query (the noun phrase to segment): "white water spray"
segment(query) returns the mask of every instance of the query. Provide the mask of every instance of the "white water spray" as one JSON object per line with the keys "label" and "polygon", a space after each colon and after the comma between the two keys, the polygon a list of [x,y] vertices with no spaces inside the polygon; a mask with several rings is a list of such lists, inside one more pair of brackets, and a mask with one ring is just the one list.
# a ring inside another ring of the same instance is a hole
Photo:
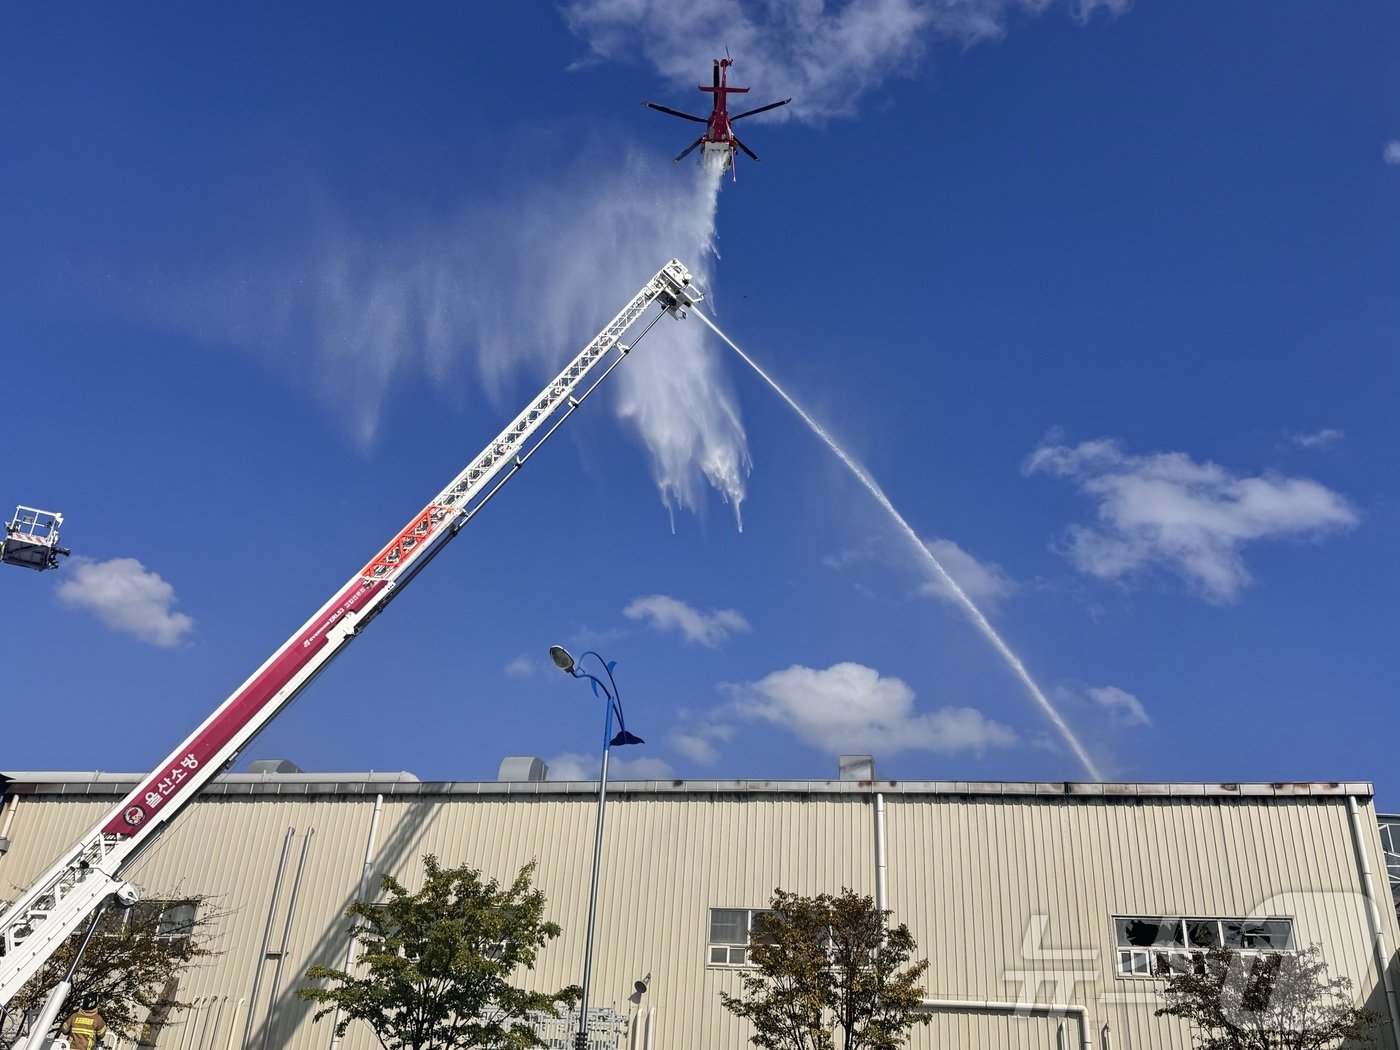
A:
{"label": "white water spray", "polygon": [[1085,749],[1066,722],[1035,682],[1022,662],[992,626],[977,606],[927,547],[869,474],[859,465],[748,355],[697,308],[694,313],[770,385],[773,389],[848,468],[889,514],[933,570],[935,574],[961,604],[974,623],[1014,672],[1038,706],[1054,726],[1092,780],[1100,783],[1103,778]]}
{"label": "white water spray", "polygon": [[[666,325],[657,337],[665,340],[665,352],[638,355],[619,371],[616,404],[618,415],[640,435],[650,453],[654,481],[675,525],[675,511],[681,507],[699,511],[703,506],[706,481],[732,506],[737,526],[742,529],[741,507],[750,463],[737,403],[723,369],[722,353],[698,325]],[[643,259],[662,245],[671,256],[688,260],[697,283],[709,287],[717,264],[716,223],[723,171],[698,168],[681,180],[666,179],[667,193],[645,201],[640,215],[645,216],[647,236],[621,238],[611,260],[591,260],[579,285],[595,299],[599,271],[616,269],[629,274],[648,272]],[[624,214],[640,204],[627,197],[607,220],[627,230],[635,223]]]}

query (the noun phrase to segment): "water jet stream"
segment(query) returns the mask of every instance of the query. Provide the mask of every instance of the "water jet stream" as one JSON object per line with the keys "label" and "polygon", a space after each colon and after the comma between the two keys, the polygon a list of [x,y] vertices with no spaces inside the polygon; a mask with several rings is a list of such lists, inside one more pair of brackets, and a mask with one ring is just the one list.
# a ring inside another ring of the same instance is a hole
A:
{"label": "water jet stream", "polygon": [[1066,722],[1035,682],[1022,662],[992,626],[977,606],[927,547],[869,474],[859,465],[751,358],[707,317],[699,310],[692,307],[691,312],[703,322],[765,380],[846,466],[889,514],[948,590],[963,607],[976,626],[1015,673],[1039,708],[1050,721],[1093,781],[1102,783],[1103,777],[1085,749]]}

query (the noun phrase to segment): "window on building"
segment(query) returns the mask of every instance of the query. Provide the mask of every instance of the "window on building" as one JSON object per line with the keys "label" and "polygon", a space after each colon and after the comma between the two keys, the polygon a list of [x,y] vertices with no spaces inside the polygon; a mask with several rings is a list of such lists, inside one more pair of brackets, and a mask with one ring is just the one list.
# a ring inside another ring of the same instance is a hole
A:
{"label": "window on building", "polygon": [[715,908],[710,910],[710,920],[708,954],[708,964],[723,966],[748,966],[748,953],[751,937],[757,917],[766,914],[767,909],[729,909]]}
{"label": "window on building", "polygon": [[1294,948],[1292,920],[1279,918],[1253,919],[1149,916],[1115,918],[1117,972],[1120,977],[1151,978],[1177,973],[1202,972],[1205,951],[1219,946],[1253,956],[1276,954]]}
{"label": "window on building", "polygon": [[1288,920],[1221,920],[1223,945],[1228,948],[1250,950],[1284,950],[1292,947],[1292,923]]}
{"label": "window on building", "polygon": [[195,902],[189,901],[168,902],[159,915],[156,937],[162,940],[186,940],[192,935],[195,925],[197,907]]}
{"label": "window on building", "polygon": [[125,936],[134,931],[148,932],[158,941],[177,941],[187,939],[193,935],[197,922],[197,901],[146,900],[127,908],[109,907],[103,914],[99,922],[98,932],[99,936]]}
{"label": "window on building", "polygon": [[1383,854],[1397,916],[1400,917],[1400,815],[1382,815],[1378,817]]}

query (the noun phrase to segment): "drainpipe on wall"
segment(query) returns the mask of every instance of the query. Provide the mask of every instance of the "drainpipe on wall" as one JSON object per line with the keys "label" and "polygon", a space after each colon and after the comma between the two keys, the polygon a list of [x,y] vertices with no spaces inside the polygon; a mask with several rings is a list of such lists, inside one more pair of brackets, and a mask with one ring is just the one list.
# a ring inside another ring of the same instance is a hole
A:
{"label": "drainpipe on wall", "polygon": [[874,841],[876,869],[875,901],[877,910],[883,912],[887,907],[887,875],[885,841],[885,814],[883,794],[877,792],[874,796]]}
{"label": "drainpipe on wall", "polygon": [[1072,1004],[1030,1004],[981,1000],[939,999],[923,999],[920,1006],[932,1010],[960,1010],[972,1012],[1001,1013],[1024,1016],[1040,1015],[1049,1016],[1069,1016],[1076,1020],[1079,1028],[1082,1050],[1093,1050],[1086,1006]]}
{"label": "drainpipe on wall", "polygon": [[1390,972],[1389,950],[1384,935],[1384,929],[1376,901],[1368,850],[1356,796],[1347,795],[1347,805],[1363,892],[1367,902],[1368,920],[1372,937],[1375,958],[1384,986],[1390,1020],[1393,1041],[1400,1045],[1400,1011]]}

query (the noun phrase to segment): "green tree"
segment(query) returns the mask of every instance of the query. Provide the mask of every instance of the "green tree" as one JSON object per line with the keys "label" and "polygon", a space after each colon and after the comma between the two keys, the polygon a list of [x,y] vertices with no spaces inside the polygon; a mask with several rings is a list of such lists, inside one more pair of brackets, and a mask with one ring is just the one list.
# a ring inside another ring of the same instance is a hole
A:
{"label": "green tree", "polygon": [[752,1043],[765,1050],[834,1050],[839,1028],[842,1050],[891,1050],[903,1044],[913,1023],[928,1024],[929,1016],[919,1010],[924,991],[919,985],[929,961],[910,962],[917,945],[906,925],[889,926],[889,912],[877,909],[872,899],[844,888],[839,895],[802,896],[777,889],[767,912],[755,917],[748,959],[757,969],[741,973],[742,997],[720,993],[724,1007],[753,1024]]}
{"label": "green tree", "polygon": [[1353,1045],[1373,1045],[1368,1031],[1381,1021],[1375,1013],[1354,1005],[1351,981],[1345,977],[1330,978],[1318,943],[1304,951],[1250,957],[1219,947],[1198,956],[1192,971],[1170,975],[1161,994],[1165,1004],[1155,1014],[1182,1017],[1196,1027],[1198,1050],[1330,1050],[1351,1039]]}
{"label": "green tree", "polygon": [[[87,993],[96,995],[107,1026],[122,1038],[153,1046],[161,1028],[190,1005],[175,996],[180,976],[200,960],[217,954],[210,946],[209,931],[222,914],[210,906],[210,898],[197,895],[171,900],[146,900],[127,910],[112,905],[103,914],[74,976],[73,990],[59,1015],[60,1020],[75,1009]],[[52,988],[63,979],[81,941],[85,926],[57,949],[40,971],[24,985],[6,1008],[6,1019],[0,1030],[12,1032],[21,1018],[44,1002]]]}
{"label": "green tree", "polygon": [[418,892],[410,892],[391,876],[383,877],[384,902],[355,901],[346,914],[356,921],[350,932],[360,948],[356,975],[324,966],[311,966],[306,977],[330,986],[299,988],[299,997],[322,1005],[315,1019],[340,1010],[335,1029],[341,1036],[355,1019],[368,1024],[386,1050],[520,1050],[547,1045],[537,1036],[527,1016],[533,1011],[558,1016],[558,1007],[574,1005],[581,992],[573,985],[552,993],[524,991],[508,981],[519,968],[533,969],[540,950],[562,930],[544,918],[545,897],[530,885],[535,864],[526,865],[507,888],[466,866],[444,869],[433,855],[424,856],[424,882]]}

